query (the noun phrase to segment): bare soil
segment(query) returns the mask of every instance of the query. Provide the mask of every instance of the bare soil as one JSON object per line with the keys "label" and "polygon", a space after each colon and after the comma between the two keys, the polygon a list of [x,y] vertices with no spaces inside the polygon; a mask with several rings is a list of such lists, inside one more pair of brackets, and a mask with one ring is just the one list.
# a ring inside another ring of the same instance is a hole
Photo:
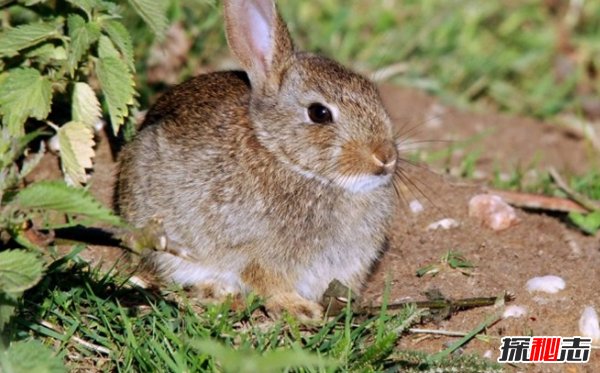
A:
{"label": "bare soil", "polygon": [[[416,145],[423,141],[445,141],[441,145],[456,144],[454,152],[434,166],[438,174],[418,166],[407,165],[406,171],[412,183],[408,183],[405,195],[407,203],[418,198],[425,208],[421,213],[414,213],[407,207],[399,210],[395,218],[390,246],[372,276],[364,296],[366,300],[381,301],[385,286],[389,284],[391,302],[426,299],[423,292],[435,288],[448,298],[490,297],[509,291],[515,295],[514,304],[526,307],[527,316],[501,320],[486,331],[494,337],[488,343],[474,338],[465,348],[466,352],[482,354],[489,350],[494,361],[499,355],[500,336],[517,335],[548,335],[573,336],[579,334],[578,321],[585,306],[593,306],[600,312],[600,236],[586,236],[568,224],[561,215],[518,210],[520,223],[504,231],[494,232],[468,216],[468,200],[475,195],[486,191],[485,183],[496,172],[536,169],[540,171],[552,165],[565,174],[580,173],[599,166],[600,160],[594,157],[584,140],[558,126],[530,119],[492,113],[474,113],[447,107],[422,92],[394,87],[383,86],[382,96],[400,132],[411,139],[407,142]],[[100,135],[91,186],[92,192],[107,206],[112,206],[112,187],[115,177],[115,157],[105,136]],[[468,332],[495,311],[491,306],[456,313],[447,319],[419,326],[425,328]],[[448,250],[458,251],[476,266],[474,274],[469,276],[448,268],[435,276],[416,277],[416,270],[426,265],[437,263]],[[589,365],[519,365],[515,371],[549,372],[600,372],[600,349],[592,351]],[[455,338],[430,335],[414,334],[401,339],[401,348],[438,352]],[[555,294],[529,293],[524,287],[529,278],[549,274],[560,276],[566,281],[566,289]],[[465,155],[477,151],[476,174],[480,182],[468,182],[440,175],[439,170],[456,170]],[[82,255],[93,262],[112,263],[123,255],[119,248],[91,245]],[[31,179],[61,178],[56,157],[48,155]],[[456,229],[430,231],[426,229],[429,224],[444,218],[452,218],[461,223]]]}

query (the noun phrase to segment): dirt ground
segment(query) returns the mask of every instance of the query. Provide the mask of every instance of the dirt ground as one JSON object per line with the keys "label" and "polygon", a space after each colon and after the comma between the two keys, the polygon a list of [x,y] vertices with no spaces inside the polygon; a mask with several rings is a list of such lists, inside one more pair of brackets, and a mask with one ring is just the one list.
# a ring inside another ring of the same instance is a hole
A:
{"label": "dirt ground", "polygon": [[[405,195],[408,202],[418,198],[425,208],[421,213],[413,213],[408,207],[398,211],[389,248],[372,276],[364,298],[376,302],[381,300],[386,281],[390,283],[390,301],[425,300],[424,291],[435,288],[448,298],[489,297],[508,291],[516,295],[511,304],[527,307],[527,316],[501,320],[486,331],[490,336],[527,335],[574,336],[579,334],[578,321],[585,306],[593,306],[600,313],[600,236],[586,236],[568,225],[559,215],[518,210],[519,224],[500,232],[494,232],[468,216],[468,202],[471,197],[486,190],[484,183],[496,170],[507,171],[534,167],[540,171],[551,165],[566,174],[583,172],[597,166],[600,160],[593,158],[585,141],[566,129],[533,120],[489,113],[473,113],[447,107],[422,92],[385,86],[381,93],[399,130],[415,141],[440,140],[460,144],[465,140],[478,138],[467,146],[457,145],[452,157],[443,163],[444,169],[455,170],[464,155],[470,152],[480,152],[476,165],[476,175],[482,182],[464,182],[410,165],[406,171],[421,193],[413,185]],[[95,161],[96,167],[91,182],[91,190],[101,201],[110,207],[115,173],[114,157],[105,138],[100,137]],[[416,277],[416,270],[426,265],[437,263],[448,250],[459,251],[476,266],[474,274],[469,277],[454,270],[443,271],[436,276]],[[494,312],[492,306],[459,312],[448,319],[419,326],[425,328],[468,332]],[[552,372],[600,372],[600,349],[592,350],[589,365],[518,365],[513,371]],[[550,274],[562,277],[566,282],[566,288],[556,294],[530,293],[524,287],[529,278]],[[400,347],[431,352],[439,351],[455,338],[419,335],[403,337]],[[112,262],[122,254],[117,248],[93,246],[83,254],[94,261]],[[475,339],[466,346],[465,351],[483,354],[489,350],[494,361],[499,355],[499,338],[492,338],[490,343]],[[48,156],[32,179],[59,178],[60,174],[56,157]],[[429,224],[444,218],[452,218],[461,223],[457,228],[431,231],[426,229]],[[424,146],[436,146],[434,141]]]}

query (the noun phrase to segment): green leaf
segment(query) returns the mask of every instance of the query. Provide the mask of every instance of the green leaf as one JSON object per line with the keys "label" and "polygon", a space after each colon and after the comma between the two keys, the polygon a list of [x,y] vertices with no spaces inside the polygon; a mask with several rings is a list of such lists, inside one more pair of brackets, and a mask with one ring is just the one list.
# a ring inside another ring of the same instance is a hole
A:
{"label": "green leaf", "polygon": [[166,14],[168,2],[164,1],[148,0],[128,0],[128,1],[138,14],[150,27],[157,36],[162,37],[167,27],[167,21]]}
{"label": "green leaf", "polygon": [[[15,312],[18,305],[18,300],[16,296],[11,294],[5,293],[0,293],[0,333],[4,328],[4,326],[9,323],[11,318]],[[5,372],[1,368],[2,360],[0,357],[0,372]]]}
{"label": "green leaf", "polygon": [[23,250],[10,250],[0,252],[0,292],[7,293],[21,293],[37,284],[41,278],[43,273],[43,261],[34,253]]}
{"label": "green leaf", "polygon": [[87,83],[81,82],[77,82],[74,86],[72,102],[72,120],[74,121],[81,122],[89,126],[93,126],[101,119],[101,111],[100,104],[92,88]]}
{"label": "green leaf", "polygon": [[600,230],[600,210],[586,214],[572,212],[568,214],[569,219],[582,230],[587,233],[593,235]]}
{"label": "green leaf", "polygon": [[58,135],[62,167],[67,183],[71,185],[80,186],[87,182],[86,169],[92,168],[92,159],[94,155],[94,143],[92,127],[80,122],[71,121],[59,128]]}
{"label": "green leaf", "polygon": [[12,57],[17,55],[20,50],[37,44],[45,40],[60,37],[60,29],[62,26],[62,22],[58,21],[57,22],[35,23],[27,24],[8,29],[0,34],[0,56]]}
{"label": "green leaf", "polygon": [[96,66],[96,74],[98,77],[108,109],[114,134],[118,133],[120,125],[123,123],[125,118],[128,114],[128,105],[133,104],[134,92],[134,81],[126,65],[121,59],[114,57],[108,57],[104,58],[100,58]]}
{"label": "green leaf", "polygon": [[98,56],[101,58],[107,58],[111,57],[118,58],[122,58],[119,52],[109,37],[102,35],[100,38],[98,46]]}
{"label": "green leaf", "polygon": [[134,59],[134,53],[131,38],[129,33],[123,24],[117,21],[110,20],[103,22],[102,27],[104,31],[110,38],[110,39],[119,51],[131,71],[135,72]]}
{"label": "green leaf", "polygon": [[71,76],[73,75],[76,68],[83,55],[87,52],[92,44],[97,41],[100,36],[100,29],[99,25],[93,22],[86,22],[81,16],[74,14],[70,14],[67,21],[68,29],[68,34],[71,39],[68,58],[68,65]]}
{"label": "green leaf", "polygon": [[10,133],[15,136],[20,136],[24,133],[23,124],[28,117],[33,117],[40,120],[45,119],[50,111],[50,108],[52,96],[51,83],[47,77],[41,75],[36,69],[28,68],[11,69],[8,76],[0,86],[0,112],[3,116],[2,123],[8,127]]}
{"label": "green leaf", "polygon": [[67,0],[68,2],[84,11],[89,19],[93,18],[92,17],[92,12],[94,8],[98,7],[100,1],[96,0]]}
{"label": "green leaf", "polygon": [[[14,202],[22,208],[29,209],[40,209],[56,211],[62,213],[90,218],[93,220],[105,222],[114,225],[122,225],[120,218],[113,214],[111,210],[103,206],[85,189],[70,187],[63,182],[59,181],[43,181],[32,184],[18,192]],[[83,222],[84,225],[91,225],[91,223]]]}
{"label": "green leaf", "polygon": [[52,350],[35,340],[13,342],[6,351],[0,352],[0,371],[8,373],[63,373],[67,371],[61,359],[55,356]]}
{"label": "green leaf", "polygon": [[26,53],[26,57],[29,58],[36,59],[40,64],[45,65],[49,64],[63,61],[67,59],[67,54],[65,48],[62,46],[55,46],[49,43],[46,43]]}

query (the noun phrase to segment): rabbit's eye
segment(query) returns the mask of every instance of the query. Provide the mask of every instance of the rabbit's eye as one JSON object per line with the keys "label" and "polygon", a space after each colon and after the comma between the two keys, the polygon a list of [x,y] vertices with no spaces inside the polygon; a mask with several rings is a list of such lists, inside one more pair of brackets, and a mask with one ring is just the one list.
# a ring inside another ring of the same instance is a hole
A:
{"label": "rabbit's eye", "polygon": [[323,105],[318,103],[312,103],[308,108],[308,114],[311,121],[318,124],[325,124],[332,123],[333,120],[331,111]]}

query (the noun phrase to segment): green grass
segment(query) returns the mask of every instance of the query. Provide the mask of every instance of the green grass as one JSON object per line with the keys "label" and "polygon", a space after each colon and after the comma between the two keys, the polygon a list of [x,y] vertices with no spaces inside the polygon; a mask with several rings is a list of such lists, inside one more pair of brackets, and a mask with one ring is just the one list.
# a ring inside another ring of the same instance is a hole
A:
{"label": "green grass", "polygon": [[[280,7],[294,38],[302,49],[328,55],[368,73],[401,63],[401,73],[387,79],[396,83],[425,89],[455,104],[468,105],[483,104],[526,115],[547,118],[566,112],[581,115],[585,98],[600,93],[600,81],[594,74],[600,60],[600,2],[584,1],[582,9],[570,8],[567,1],[558,9],[554,9],[537,0],[490,1],[468,0],[384,0],[366,1],[320,0],[316,1],[279,1]],[[228,53],[224,39],[219,7],[213,2],[200,0],[180,0],[173,3],[171,18],[186,24],[185,31],[193,43],[187,67],[182,70],[182,78],[192,75],[196,66],[217,65]],[[148,47],[138,43],[138,55],[148,54]],[[147,34],[139,31],[139,40]],[[142,65],[146,59],[138,58]]]}
{"label": "green grass", "polygon": [[201,308],[189,301],[181,291],[151,292],[137,287],[115,272],[106,273],[90,267],[79,259],[75,250],[72,254],[54,263],[41,283],[27,293],[15,323],[14,340],[35,338],[51,346],[67,363],[69,369],[82,371],[165,372],[209,371],[254,372],[280,371],[292,367],[294,371],[395,371],[400,368],[407,371],[437,367],[456,367],[464,371],[476,371],[483,367],[491,369],[495,366],[473,356],[448,358],[429,363],[427,355],[416,352],[398,350],[396,346],[406,329],[419,320],[424,311],[413,308],[407,308],[394,315],[383,312],[371,317],[354,315],[349,307],[339,315],[326,321],[322,325],[304,326],[289,317],[275,322],[260,316],[260,300],[250,298],[248,309],[236,312],[226,304]]}

